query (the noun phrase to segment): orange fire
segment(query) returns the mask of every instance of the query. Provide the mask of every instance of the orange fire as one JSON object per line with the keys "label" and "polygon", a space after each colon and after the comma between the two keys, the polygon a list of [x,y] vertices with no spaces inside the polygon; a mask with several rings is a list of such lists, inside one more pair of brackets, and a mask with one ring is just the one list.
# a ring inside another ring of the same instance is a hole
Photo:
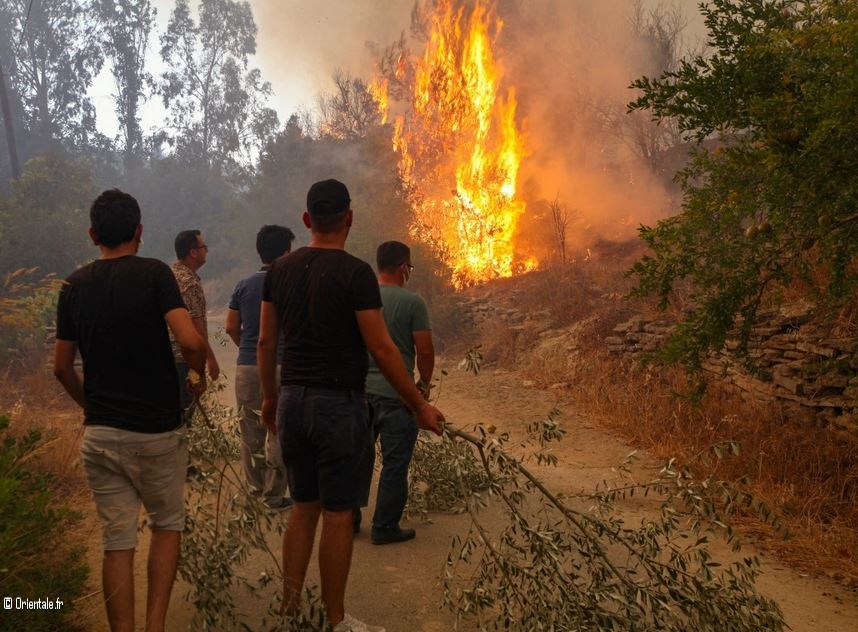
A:
{"label": "orange fire", "polygon": [[[526,207],[516,196],[516,180],[524,149],[523,136],[516,123],[516,98],[511,87],[503,98],[500,94],[501,73],[492,46],[503,25],[489,5],[477,0],[469,12],[455,0],[439,0],[427,23],[429,36],[422,57],[413,61],[413,86],[409,86],[407,113],[394,119],[394,149],[400,154],[399,169],[414,210],[411,235],[430,244],[451,270],[453,284],[458,288],[498,277],[507,277],[536,265],[536,261],[515,255],[515,229]],[[387,81],[376,78],[372,85],[384,117],[388,110]],[[407,75],[399,67],[396,78]]]}

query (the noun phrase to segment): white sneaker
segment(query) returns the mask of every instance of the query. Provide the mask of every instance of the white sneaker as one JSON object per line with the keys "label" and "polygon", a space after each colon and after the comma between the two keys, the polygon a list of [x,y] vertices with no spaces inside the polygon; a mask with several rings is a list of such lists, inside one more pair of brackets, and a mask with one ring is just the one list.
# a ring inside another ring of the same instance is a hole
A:
{"label": "white sneaker", "polygon": [[334,632],[385,632],[385,628],[377,626],[368,625],[351,616],[350,614],[346,613],[343,620],[338,623],[333,629]]}

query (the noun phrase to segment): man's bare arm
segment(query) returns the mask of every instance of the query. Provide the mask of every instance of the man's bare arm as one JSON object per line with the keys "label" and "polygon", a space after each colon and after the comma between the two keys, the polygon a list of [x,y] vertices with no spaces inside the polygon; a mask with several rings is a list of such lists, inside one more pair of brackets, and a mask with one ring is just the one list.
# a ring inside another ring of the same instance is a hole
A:
{"label": "man's bare arm", "polygon": [[435,365],[435,353],[431,330],[421,330],[412,332],[416,355],[415,361],[419,379],[420,390],[423,392],[424,396],[428,396]]}
{"label": "man's bare arm", "polygon": [[205,342],[207,355],[206,358],[206,364],[213,380],[216,380],[220,373],[220,369],[215,355],[209,341],[205,319],[201,318],[192,318],[193,325],[199,334]]}
{"label": "man's bare arm", "polygon": [[208,346],[206,341],[200,334],[187,310],[183,307],[171,310],[165,314],[165,319],[174,337],[181,349],[182,355],[189,367],[195,371],[200,377],[202,383],[201,388],[192,383],[192,392],[199,394],[205,390],[205,369]]}
{"label": "man's bare arm", "polygon": [[60,381],[66,391],[81,408],[85,408],[85,398],[83,386],[83,381],[81,377],[74,368],[74,362],[77,351],[77,344],[75,341],[59,340],[58,338],[55,342],[54,373],[55,377]]}
{"label": "man's bare arm", "polygon": [[226,332],[235,344],[237,347],[240,343],[240,337],[242,326],[240,311],[229,308],[227,314],[225,328]]}
{"label": "man's bare arm", "polygon": [[262,422],[272,433],[276,433],[277,382],[276,377],[277,351],[279,336],[279,322],[274,304],[268,301],[261,301],[260,328],[257,346],[257,362],[263,399],[261,413]]}
{"label": "man's bare arm", "polygon": [[380,309],[355,311],[358,324],[368,350],[372,355],[385,378],[417,416],[418,426],[441,435],[441,423],[444,419],[443,414],[427,402],[406,369],[398,349],[390,337]]}

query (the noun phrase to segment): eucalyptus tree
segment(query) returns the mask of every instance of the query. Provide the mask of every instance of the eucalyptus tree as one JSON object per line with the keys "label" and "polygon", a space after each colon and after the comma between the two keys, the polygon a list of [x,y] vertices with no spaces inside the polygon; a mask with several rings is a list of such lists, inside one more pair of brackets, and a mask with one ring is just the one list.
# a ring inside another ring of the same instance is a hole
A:
{"label": "eucalyptus tree", "polygon": [[10,104],[9,93],[3,68],[3,56],[0,54],[0,113],[3,119],[3,132],[8,158],[10,175],[12,179],[17,178],[20,174],[20,162],[18,158],[17,142],[15,135],[15,125]]}
{"label": "eucalyptus tree", "polygon": [[200,0],[195,18],[188,0],[177,0],[165,33],[161,38],[161,55],[169,70],[162,75],[159,90],[165,105],[169,110],[170,140],[179,158],[233,172],[248,168],[259,149],[273,136],[278,124],[276,112],[264,104],[271,93],[271,85],[262,79],[259,69],[249,69],[249,56],[255,53],[257,30],[249,2],[236,0]]}
{"label": "eucalyptus tree", "polygon": [[332,93],[318,95],[317,103],[320,119],[320,134],[340,139],[358,139],[366,136],[382,122],[377,103],[365,81],[358,77],[352,77],[345,71],[337,69],[332,76],[335,88]]}
{"label": "eucalyptus tree", "polygon": [[0,5],[0,21],[8,38],[8,52],[4,51],[4,67],[13,92],[20,101],[24,128],[35,140],[35,151],[43,151],[60,147],[84,149],[96,140],[95,109],[87,93],[104,60],[98,33],[98,19],[90,0],[4,0]]}
{"label": "eucalyptus tree", "polygon": [[148,98],[152,77],[146,70],[146,60],[156,13],[149,0],[96,0],[94,5],[103,26],[103,50],[110,63],[115,85],[113,96],[114,108],[118,120],[124,166],[127,175],[139,161],[143,151],[143,137],[140,118],[140,107]]}

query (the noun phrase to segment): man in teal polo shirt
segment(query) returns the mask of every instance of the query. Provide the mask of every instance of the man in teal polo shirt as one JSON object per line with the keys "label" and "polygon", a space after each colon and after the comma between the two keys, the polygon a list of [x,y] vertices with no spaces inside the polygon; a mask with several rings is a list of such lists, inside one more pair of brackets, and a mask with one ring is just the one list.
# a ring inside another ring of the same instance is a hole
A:
{"label": "man in teal polo shirt", "polygon": [[[366,387],[366,391],[374,437],[381,440],[382,463],[371,533],[372,543],[378,545],[402,542],[415,538],[415,529],[401,527],[399,523],[407,501],[408,489],[407,473],[416,442],[418,427],[409,409],[382,375],[374,361],[370,356]],[[407,370],[413,375],[415,364],[419,375],[418,386],[427,397],[433,373],[435,356],[428,310],[422,297],[403,288],[413,272],[409,246],[397,241],[389,241],[380,245],[377,250],[378,277],[383,306],[383,316],[391,337],[399,350]],[[367,504],[375,454],[374,450],[369,452],[369,461],[364,469],[363,506]],[[360,511],[355,514],[355,527],[359,529]]]}

